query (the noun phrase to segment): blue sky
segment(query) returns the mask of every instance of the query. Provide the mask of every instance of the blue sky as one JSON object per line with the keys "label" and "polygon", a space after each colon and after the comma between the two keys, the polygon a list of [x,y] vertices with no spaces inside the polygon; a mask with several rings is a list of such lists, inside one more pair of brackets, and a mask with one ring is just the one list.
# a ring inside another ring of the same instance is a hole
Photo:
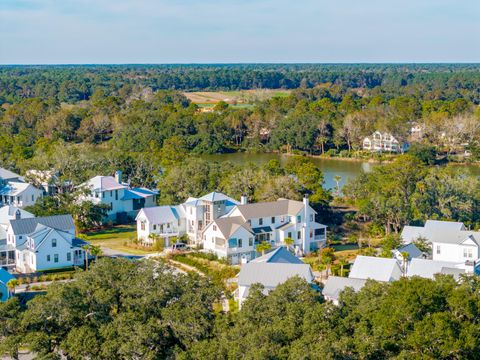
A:
{"label": "blue sky", "polygon": [[103,63],[183,63],[296,62],[480,62],[480,0],[474,0],[62,0],[0,0],[0,64]]}

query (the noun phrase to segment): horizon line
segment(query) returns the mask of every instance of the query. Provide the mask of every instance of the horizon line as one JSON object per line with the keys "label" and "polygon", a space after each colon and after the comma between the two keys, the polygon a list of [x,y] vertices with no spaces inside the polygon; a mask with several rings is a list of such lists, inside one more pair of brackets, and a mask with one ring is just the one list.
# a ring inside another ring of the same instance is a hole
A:
{"label": "horizon line", "polygon": [[414,61],[410,62],[392,61],[366,62],[368,61],[346,62],[338,61],[340,62],[167,62],[163,63],[145,62],[133,62],[105,63],[101,62],[97,63],[91,62],[93,63],[0,63],[0,66],[153,66],[190,65],[455,65],[459,64],[464,65],[480,65],[480,61],[476,62],[462,61],[441,61],[437,62],[433,61]]}

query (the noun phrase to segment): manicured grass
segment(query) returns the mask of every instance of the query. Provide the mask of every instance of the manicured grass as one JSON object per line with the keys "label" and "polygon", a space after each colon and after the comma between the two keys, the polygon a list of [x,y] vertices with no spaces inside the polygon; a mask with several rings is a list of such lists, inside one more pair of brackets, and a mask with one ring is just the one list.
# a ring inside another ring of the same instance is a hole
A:
{"label": "manicured grass", "polygon": [[97,246],[102,246],[110,249],[127,253],[134,255],[144,255],[152,252],[132,248],[125,245],[126,242],[134,239],[137,237],[136,230],[136,225],[132,224],[128,225],[120,225],[105,229],[102,229],[86,233],[86,240]]}

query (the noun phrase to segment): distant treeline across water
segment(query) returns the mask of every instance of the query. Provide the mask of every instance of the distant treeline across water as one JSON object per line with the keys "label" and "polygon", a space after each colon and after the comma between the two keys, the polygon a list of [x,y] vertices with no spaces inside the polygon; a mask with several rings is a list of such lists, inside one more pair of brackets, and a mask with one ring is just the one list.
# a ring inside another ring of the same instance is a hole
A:
{"label": "distant treeline across water", "polygon": [[14,102],[26,97],[55,98],[62,102],[75,102],[81,100],[88,100],[95,90],[102,87],[107,93],[115,93],[127,85],[138,85],[148,87],[154,90],[179,90],[188,91],[211,90],[235,90],[265,88],[282,89],[308,88],[327,83],[350,88],[364,88],[371,89],[382,86],[382,93],[396,95],[413,92],[438,91],[446,88],[471,90],[465,94],[471,102],[480,103],[480,64],[190,64],[140,65],[130,64],[124,65],[18,65],[0,66],[0,104],[6,102]]}

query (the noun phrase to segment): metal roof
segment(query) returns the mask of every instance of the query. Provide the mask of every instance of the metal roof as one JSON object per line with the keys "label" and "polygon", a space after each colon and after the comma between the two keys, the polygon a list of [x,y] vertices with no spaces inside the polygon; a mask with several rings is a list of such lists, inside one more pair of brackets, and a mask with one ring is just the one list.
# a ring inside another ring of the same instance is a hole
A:
{"label": "metal roof", "polygon": [[75,228],[72,216],[70,215],[55,215],[53,216],[41,217],[33,218],[29,218],[14,220],[10,220],[10,225],[15,235],[30,234],[34,232],[38,224],[40,224],[56,229],[67,231]]}
{"label": "metal roof", "polygon": [[243,265],[239,274],[238,281],[238,286],[250,286],[256,283],[260,283],[267,288],[273,288],[293,277],[298,276],[304,279],[309,283],[313,282],[314,277],[309,265],[305,264],[276,263],[260,262],[251,262]]}
{"label": "metal roof", "polygon": [[13,172],[4,168],[1,168],[0,166],[0,178],[6,180],[20,178],[22,177],[20,175]]}
{"label": "metal roof", "polygon": [[353,288],[354,291],[359,291],[365,284],[367,280],[366,279],[350,278],[334,276],[329,276],[322,291],[322,293],[324,296],[334,300],[338,300],[341,291],[348,287]]}
{"label": "metal roof", "polygon": [[384,281],[386,282],[399,279],[401,275],[401,269],[396,259],[365,256],[357,256],[350,271],[349,277],[361,279],[371,279],[379,281]]}
{"label": "metal roof", "polygon": [[252,262],[259,263],[263,262],[268,263],[278,263],[301,264],[305,264],[284,247],[280,247],[270,252],[251,261]]}
{"label": "metal roof", "polygon": [[407,272],[407,276],[419,276],[425,278],[433,278],[435,274],[441,274],[439,273],[449,274],[453,274],[451,269],[455,269],[453,273],[459,273],[458,270],[461,270],[460,274],[465,272],[463,267],[465,263],[460,263],[443,261],[422,259],[414,258],[408,263]]}
{"label": "metal roof", "polygon": [[220,192],[218,192],[214,191],[199,198],[199,200],[210,202],[226,201],[234,203],[234,204],[238,204],[239,202],[228,196]]}
{"label": "metal roof", "polygon": [[163,223],[167,223],[177,221],[180,217],[178,213],[183,213],[183,209],[181,209],[181,206],[176,207],[174,206],[157,206],[155,207],[149,207],[141,209],[139,213],[135,219],[139,219],[141,216],[145,216],[149,222],[157,224]]}
{"label": "metal roof", "polygon": [[8,225],[9,220],[15,219],[15,215],[18,210],[20,213],[20,218],[31,218],[35,216],[29,212],[11,205],[7,205],[0,208],[0,224],[7,225]]}
{"label": "metal roof", "polygon": [[17,196],[24,192],[27,188],[32,187],[34,188],[34,186],[28,183],[18,182],[9,181],[4,187],[0,188],[0,195],[13,196]]}
{"label": "metal roof", "polygon": [[427,239],[430,243],[437,243],[460,244],[469,238],[478,245],[480,245],[480,232],[466,230],[464,224],[459,222],[428,220],[424,227],[410,226],[405,226],[401,236],[404,242],[408,243],[412,242],[420,237]]}

